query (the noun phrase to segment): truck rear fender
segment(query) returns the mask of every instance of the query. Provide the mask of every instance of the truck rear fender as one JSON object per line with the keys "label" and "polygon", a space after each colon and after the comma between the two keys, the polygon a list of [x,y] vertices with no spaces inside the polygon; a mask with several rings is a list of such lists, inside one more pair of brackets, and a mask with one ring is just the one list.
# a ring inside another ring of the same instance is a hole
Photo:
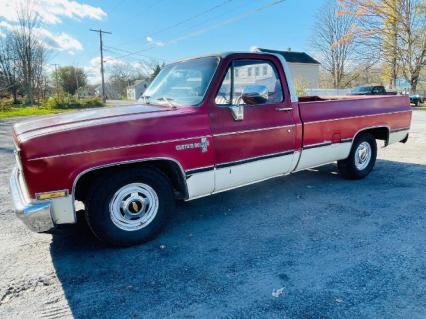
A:
{"label": "truck rear fender", "polygon": [[188,197],[188,193],[184,170],[179,162],[170,158],[147,158],[149,159],[144,159],[127,162],[114,163],[93,167],[85,170],[78,174],[73,183],[72,194],[76,200],[84,201],[84,198],[87,193],[89,187],[97,177],[114,171],[132,167],[155,167],[162,171],[171,181],[176,198],[181,199],[185,199]]}
{"label": "truck rear fender", "polygon": [[375,138],[376,139],[385,141],[384,142],[386,147],[388,145],[389,141],[390,128],[387,126],[375,126],[373,127],[363,128],[361,129],[357,132],[355,134],[352,143],[360,134],[364,133],[368,133],[372,134]]}

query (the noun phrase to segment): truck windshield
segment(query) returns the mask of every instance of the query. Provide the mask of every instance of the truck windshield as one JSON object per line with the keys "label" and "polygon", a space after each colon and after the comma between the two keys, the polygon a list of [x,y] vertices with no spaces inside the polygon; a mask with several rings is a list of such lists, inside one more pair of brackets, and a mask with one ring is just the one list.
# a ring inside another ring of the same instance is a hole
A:
{"label": "truck windshield", "polygon": [[207,90],[209,84],[217,67],[219,60],[217,57],[206,57],[174,63],[165,66],[155,78],[146,90],[141,99],[143,102],[155,104],[159,104],[171,106],[196,106],[202,101]]}
{"label": "truck windshield", "polygon": [[371,91],[372,89],[372,87],[368,86],[361,86],[354,88],[352,91],[352,93],[367,93]]}

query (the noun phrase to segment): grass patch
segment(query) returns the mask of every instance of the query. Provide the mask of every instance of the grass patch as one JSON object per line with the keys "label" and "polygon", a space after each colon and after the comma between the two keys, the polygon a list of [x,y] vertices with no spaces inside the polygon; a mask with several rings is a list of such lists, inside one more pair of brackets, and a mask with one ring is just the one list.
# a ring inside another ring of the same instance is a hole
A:
{"label": "grass patch", "polygon": [[100,98],[96,97],[78,99],[68,96],[56,98],[57,97],[52,97],[44,100],[38,105],[26,106],[22,105],[14,105],[12,99],[4,99],[0,100],[0,119],[15,117],[43,115],[54,114],[79,110],[104,106]]}
{"label": "grass patch", "polygon": [[0,111],[0,119],[15,117],[27,116],[44,115],[61,113],[66,112],[79,110],[78,108],[60,109],[53,109],[40,107],[36,106],[37,107],[13,107],[3,111]]}

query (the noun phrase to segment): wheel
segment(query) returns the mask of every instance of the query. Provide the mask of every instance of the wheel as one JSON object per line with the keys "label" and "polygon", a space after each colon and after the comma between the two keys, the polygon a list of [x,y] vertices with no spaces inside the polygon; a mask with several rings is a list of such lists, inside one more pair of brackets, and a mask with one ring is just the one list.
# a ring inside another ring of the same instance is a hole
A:
{"label": "wheel", "polygon": [[349,179],[359,179],[364,178],[369,175],[375,164],[376,159],[377,155],[377,144],[374,136],[368,133],[364,133],[359,135],[354,141],[349,157],[347,159],[338,161],[338,168],[340,173],[344,178]]}
{"label": "wheel", "polygon": [[114,172],[100,177],[90,187],[86,201],[86,219],[93,233],[101,240],[113,245],[122,246],[129,246],[145,242],[151,239],[161,230],[174,208],[175,202],[170,181],[166,175],[156,168],[135,168]]}
{"label": "wheel", "polygon": [[419,100],[415,100],[414,104],[417,108],[419,105]]}

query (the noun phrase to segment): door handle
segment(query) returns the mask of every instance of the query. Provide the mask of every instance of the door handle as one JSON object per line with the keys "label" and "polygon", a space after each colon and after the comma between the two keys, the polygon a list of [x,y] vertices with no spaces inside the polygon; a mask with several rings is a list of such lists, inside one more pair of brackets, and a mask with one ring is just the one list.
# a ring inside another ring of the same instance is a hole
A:
{"label": "door handle", "polygon": [[293,108],[285,107],[279,108],[281,107],[278,107],[274,109],[277,111],[286,111],[288,112],[293,110]]}

